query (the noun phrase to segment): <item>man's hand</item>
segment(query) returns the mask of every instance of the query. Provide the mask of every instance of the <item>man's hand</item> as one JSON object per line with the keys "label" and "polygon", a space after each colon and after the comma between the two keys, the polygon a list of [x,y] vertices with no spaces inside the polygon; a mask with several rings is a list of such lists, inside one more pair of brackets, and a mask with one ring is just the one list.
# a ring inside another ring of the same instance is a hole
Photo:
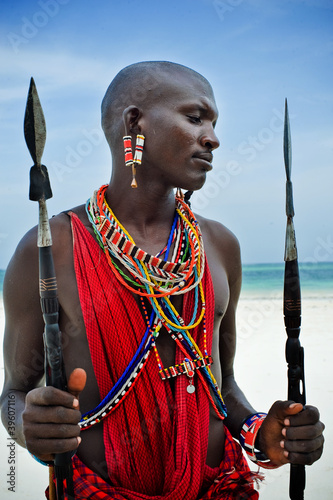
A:
{"label": "man's hand", "polygon": [[78,399],[80,392],[84,389],[86,381],[86,373],[82,368],[77,368],[71,374],[68,381],[68,392],[61,391],[52,387],[44,387],[32,390],[27,394],[25,409],[22,415],[23,419],[23,428],[27,449],[43,461],[50,461],[54,459],[54,454],[75,450],[81,442],[80,433],[80,427],[78,426],[81,416]]}
{"label": "man's hand", "polygon": [[257,446],[266,454],[268,458],[277,465],[282,465],[288,463],[310,465],[321,457],[323,449],[324,439],[322,434],[325,427],[323,423],[319,421],[319,413],[316,407],[310,406],[304,406],[299,403],[295,403],[291,401],[277,401],[272,406],[260,429]]}

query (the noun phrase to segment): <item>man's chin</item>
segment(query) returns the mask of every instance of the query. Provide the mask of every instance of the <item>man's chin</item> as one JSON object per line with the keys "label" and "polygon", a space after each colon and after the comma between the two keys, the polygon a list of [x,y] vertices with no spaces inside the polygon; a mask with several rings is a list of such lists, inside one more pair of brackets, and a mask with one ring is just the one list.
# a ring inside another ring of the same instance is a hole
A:
{"label": "man's chin", "polygon": [[190,182],[184,183],[184,185],[180,188],[186,191],[197,191],[201,189],[204,185],[206,181],[206,171],[200,179],[198,178]]}

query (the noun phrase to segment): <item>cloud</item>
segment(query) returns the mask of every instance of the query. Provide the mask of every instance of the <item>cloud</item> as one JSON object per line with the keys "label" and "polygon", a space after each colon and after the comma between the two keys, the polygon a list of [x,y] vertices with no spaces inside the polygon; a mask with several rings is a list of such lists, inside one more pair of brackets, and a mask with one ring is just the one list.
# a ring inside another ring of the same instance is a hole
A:
{"label": "cloud", "polygon": [[[53,53],[49,51],[37,50],[30,50],[28,55],[25,53],[14,54],[10,48],[0,48],[0,75],[2,82],[6,82],[0,92],[0,101],[16,100],[26,94],[27,90],[27,78],[33,75],[38,83],[38,89],[42,89],[45,96],[49,92],[53,97],[56,90],[62,90],[67,87],[78,87],[80,90],[85,89],[96,90],[105,89],[105,84],[97,75],[114,74],[115,70],[109,60],[84,57],[75,53]],[[16,83],[11,86],[11,82]]]}

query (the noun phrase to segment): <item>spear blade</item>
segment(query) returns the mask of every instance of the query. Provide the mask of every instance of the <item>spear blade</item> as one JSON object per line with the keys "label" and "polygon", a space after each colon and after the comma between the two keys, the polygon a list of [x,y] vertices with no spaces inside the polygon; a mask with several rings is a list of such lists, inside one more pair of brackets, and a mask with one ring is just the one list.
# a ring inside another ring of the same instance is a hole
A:
{"label": "spear blade", "polygon": [[286,175],[286,206],[287,224],[285,246],[285,252],[284,261],[292,261],[297,259],[297,253],[296,240],[293,219],[295,212],[294,213],[293,196],[293,189],[291,179],[291,164],[292,160],[291,143],[291,137],[289,117],[287,99],[285,99],[284,135],[283,140],[284,159]]}
{"label": "spear blade", "polygon": [[35,165],[40,165],[46,139],[46,127],[45,120],[35,83],[33,78],[31,77],[26,106],[24,122],[24,134],[27,146]]}
{"label": "spear blade", "polygon": [[284,160],[287,178],[288,182],[290,180],[291,172],[291,162],[292,164],[291,155],[292,151],[291,144],[291,140],[290,125],[288,109],[287,98],[285,100],[285,106],[284,129],[284,142],[283,146],[284,152]]}
{"label": "spear blade", "polygon": [[37,91],[35,83],[33,78],[31,78],[27,100],[24,121],[24,132],[25,140],[34,164],[30,171],[30,179],[29,200],[36,201],[46,200],[52,197],[52,193],[47,168],[41,164],[41,161],[46,139],[46,127],[44,115]]}

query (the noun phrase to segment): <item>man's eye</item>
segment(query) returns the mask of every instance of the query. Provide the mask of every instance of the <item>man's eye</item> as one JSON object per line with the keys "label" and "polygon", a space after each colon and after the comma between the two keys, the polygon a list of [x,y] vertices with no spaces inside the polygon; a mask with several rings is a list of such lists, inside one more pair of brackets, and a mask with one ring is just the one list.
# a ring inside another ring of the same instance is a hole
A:
{"label": "man's eye", "polygon": [[201,123],[201,119],[200,116],[190,115],[188,115],[188,118],[194,123],[200,124]]}

